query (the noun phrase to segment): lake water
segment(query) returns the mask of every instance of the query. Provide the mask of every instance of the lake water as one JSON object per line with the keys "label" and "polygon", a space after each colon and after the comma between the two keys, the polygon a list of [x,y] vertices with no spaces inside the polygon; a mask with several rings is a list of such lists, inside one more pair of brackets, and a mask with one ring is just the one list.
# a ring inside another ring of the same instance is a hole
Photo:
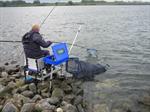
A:
{"label": "lake water", "polygon": [[[95,78],[99,81],[93,82],[86,82],[84,86],[85,86],[85,95],[88,101],[93,104],[96,103],[104,103],[108,105],[110,110],[113,106],[114,102],[118,102],[118,100],[122,100],[127,98],[131,99],[135,95],[141,95],[145,91],[150,90],[150,49],[150,6],[143,6],[61,6],[57,6],[50,17],[46,20],[45,24],[41,27],[41,32],[47,40],[69,42],[70,44],[73,40],[77,30],[80,24],[82,24],[81,32],[80,32],[76,42],[76,44],[99,50],[98,54],[100,63],[106,63],[110,65],[109,70],[104,74],[100,74]],[[0,8],[0,40],[21,40],[22,35],[26,32],[30,30],[32,24],[37,23],[41,23],[48,14],[53,7],[25,7],[21,8],[20,7],[16,8]],[[20,43],[15,44],[7,43],[0,43],[0,59],[1,63],[7,62],[11,60],[18,60],[22,59],[22,47]],[[81,57],[81,59],[85,59],[86,54],[86,50],[74,47],[71,54]]]}

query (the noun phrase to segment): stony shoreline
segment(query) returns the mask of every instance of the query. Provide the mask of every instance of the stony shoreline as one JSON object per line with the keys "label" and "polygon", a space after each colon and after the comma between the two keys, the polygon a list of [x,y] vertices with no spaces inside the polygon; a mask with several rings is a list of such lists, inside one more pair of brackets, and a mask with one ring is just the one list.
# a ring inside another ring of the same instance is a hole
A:
{"label": "stony shoreline", "polygon": [[84,92],[83,88],[82,87],[82,81],[78,81],[74,79],[70,78],[66,79],[57,79],[53,80],[53,83],[52,90],[50,93],[48,88],[49,86],[49,81],[40,82],[38,85],[38,95],[36,92],[36,87],[34,83],[32,82],[28,83],[24,83],[23,77],[24,79],[23,71],[19,65],[9,65],[7,62],[4,67],[0,67],[0,111],[3,112],[87,112],[87,108],[86,110],[87,105],[83,98]]}

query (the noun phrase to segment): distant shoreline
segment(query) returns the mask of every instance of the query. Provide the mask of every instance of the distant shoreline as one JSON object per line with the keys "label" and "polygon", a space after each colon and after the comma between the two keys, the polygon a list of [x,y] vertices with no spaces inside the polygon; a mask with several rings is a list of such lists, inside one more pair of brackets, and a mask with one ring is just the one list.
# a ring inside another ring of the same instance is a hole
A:
{"label": "distant shoreline", "polygon": [[115,2],[108,2],[104,1],[94,2],[78,2],[78,3],[70,1],[69,2],[55,3],[27,3],[23,1],[24,2],[4,2],[0,1],[0,7],[26,7],[41,6],[110,6],[114,5],[114,6],[116,5],[118,6],[129,5],[127,6],[132,5],[150,5],[150,2],[125,2],[121,1]]}

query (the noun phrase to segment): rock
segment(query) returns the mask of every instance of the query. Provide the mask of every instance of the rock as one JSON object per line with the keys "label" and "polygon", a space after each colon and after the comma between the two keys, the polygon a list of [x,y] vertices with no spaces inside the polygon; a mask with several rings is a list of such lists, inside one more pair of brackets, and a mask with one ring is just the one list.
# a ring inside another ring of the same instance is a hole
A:
{"label": "rock", "polygon": [[8,78],[8,73],[6,72],[2,72],[1,74],[1,78],[2,77],[6,79]]}
{"label": "rock", "polygon": [[37,102],[37,101],[42,99],[43,98],[39,95],[35,95],[32,99],[33,102]]}
{"label": "rock", "polygon": [[43,93],[42,91],[41,96],[44,98],[48,98],[50,96],[49,93]]}
{"label": "rock", "polygon": [[74,105],[82,104],[83,102],[83,97],[79,95],[78,97],[77,95],[74,101]]}
{"label": "rock", "polygon": [[19,87],[19,91],[22,92],[29,89],[29,86],[27,85],[23,85],[25,86]]}
{"label": "rock", "polygon": [[55,112],[52,110],[44,110],[41,112]]}
{"label": "rock", "polygon": [[15,88],[16,87],[16,83],[15,83],[12,81],[8,83],[7,87],[10,88]]}
{"label": "rock", "polygon": [[21,93],[21,94],[26,97],[32,98],[34,95],[35,94],[31,91],[27,90]]}
{"label": "rock", "polygon": [[148,95],[144,95],[141,99],[140,98],[138,102],[148,106],[150,106],[150,96]]}
{"label": "rock", "polygon": [[29,86],[29,90],[33,92],[34,93],[36,93],[36,85],[33,83],[32,82]]}
{"label": "rock", "polygon": [[55,88],[52,93],[52,97],[56,97],[60,99],[62,99],[64,95],[64,94],[63,90],[59,88]]}
{"label": "rock", "polygon": [[72,87],[69,85],[64,81],[63,82],[61,85],[61,87],[66,94],[70,94],[72,91]]}
{"label": "rock", "polygon": [[76,93],[75,91],[76,95],[83,95],[84,94],[84,90],[82,89],[77,89]]}
{"label": "rock", "polygon": [[55,110],[55,106],[54,105],[50,105],[46,99],[43,99],[39,101],[35,106],[35,110],[41,110],[39,111],[48,110]]}
{"label": "rock", "polygon": [[32,101],[30,99],[20,94],[15,94],[14,93],[13,98],[15,102],[15,103],[19,105],[19,107],[26,103],[30,103]]}
{"label": "rock", "polygon": [[0,73],[4,71],[5,69],[6,68],[2,66],[1,68],[0,66]]}
{"label": "rock", "polygon": [[21,77],[21,74],[19,73],[12,75],[12,77],[17,78],[17,79]]}
{"label": "rock", "polygon": [[95,105],[94,106],[94,112],[109,112],[109,109],[107,105],[105,104],[97,104]]}
{"label": "rock", "polygon": [[52,98],[48,98],[48,102],[52,105],[57,105],[61,102],[60,101],[57,97],[50,97]]}
{"label": "rock", "polygon": [[12,75],[20,71],[20,68],[18,67],[14,67],[10,65],[11,66],[4,67],[6,68],[6,72],[10,75]]}
{"label": "rock", "polygon": [[58,108],[57,107],[56,112],[63,112],[63,109],[62,108]]}
{"label": "rock", "polygon": [[65,112],[78,112],[75,106],[74,106],[70,104],[65,105],[67,106],[62,107]]}
{"label": "rock", "polygon": [[19,112],[19,111],[15,105],[13,103],[9,102],[3,107],[2,112]]}
{"label": "rock", "polygon": [[72,104],[74,102],[75,96],[76,95],[70,94],[68,95],[67,95],[62,99],[65,101]]}
{"label": "rock", "polygon": [[21,112],[33,112],[34,111],[35,103],[28,103],[24,104],[22,108],[21,107]]}
{"label": "rock", "polygon": [[2,111],[3,107],[4,106],[0,105],[0,112]]}

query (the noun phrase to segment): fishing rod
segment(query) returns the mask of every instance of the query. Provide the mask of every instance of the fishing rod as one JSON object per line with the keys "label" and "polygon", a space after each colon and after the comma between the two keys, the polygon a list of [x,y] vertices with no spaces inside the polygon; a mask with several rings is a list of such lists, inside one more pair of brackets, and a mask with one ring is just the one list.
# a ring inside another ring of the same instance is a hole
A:
{"label": "fishing rod", "polygon": [[69,50],[69,54],[70,54],[75,42],[81,29],[81,25],[80,25],[77,32],[72,44]]}
{"label": "fishing rod", "polygon": [[[19,41],[7,40],[0,40],[0,43],[21,43],[23,41]],[[88,47],[76,44],[75,44],[72,46],[78,47],[82,49],[90,49],[92,48],[88,48]],[[56,41],[52,41],[52,43],[60,43],[62,42]],[[71,47],[72,43],[70,43],[66,42],[66,44],[70,45]],[[102,51],[100,50],[94,49],[97,51]]]}
{"label": "fishing rod", "polygon": [[56,6],[55,5],[52,9],[51,11],[50,9],[50,11],[43,21],[41,22],[40,27],[41,29],[42,26],[50,15],[51,15]]}

